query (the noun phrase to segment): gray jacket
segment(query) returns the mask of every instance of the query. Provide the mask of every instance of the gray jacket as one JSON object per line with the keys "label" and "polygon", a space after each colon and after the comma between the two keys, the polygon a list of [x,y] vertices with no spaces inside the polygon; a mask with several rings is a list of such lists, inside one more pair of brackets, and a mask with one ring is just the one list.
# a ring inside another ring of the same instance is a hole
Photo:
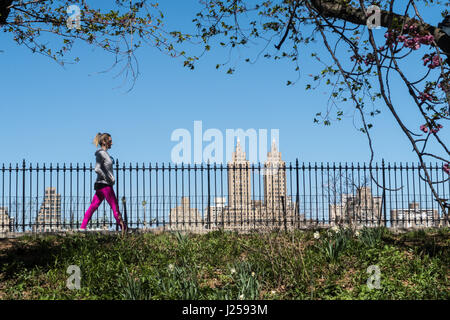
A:
{"label": "gray jacket", "polygon": [[95,153],[96,158],[96,162],[95,171],[97,175],[96,183],[101,183],[110,185],[114,185],[115,181],[113,174],[113,168],[114,160],[106,151],[102,149],[98,149]]}

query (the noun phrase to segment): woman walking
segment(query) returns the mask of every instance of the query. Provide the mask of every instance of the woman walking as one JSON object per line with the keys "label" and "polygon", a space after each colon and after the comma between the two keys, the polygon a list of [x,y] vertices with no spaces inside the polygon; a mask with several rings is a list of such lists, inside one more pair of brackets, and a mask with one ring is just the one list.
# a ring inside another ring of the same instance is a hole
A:
{"label": "woman walking", "polygon": [[120,225],[123,234],[127,229],[127,227],[123,220],[119,211],[118,202],[113,187],[115,180],[113,173],[113,168],[114,160],[108,154],[107,150],[111,148],[112,139],[109,133],[98,133],[95,137],[93,142],[96,147],[100,144],[100,148],[95,152],[96,160],[95,172],[97,173],[97,178],[94,187],[96,191],[90,206],[87,210],[80,228],[80,230],[85,230],[87,225],[91,218],[93,213],[95,212],[105,198],[109,204],[113,211],[117,224]]}

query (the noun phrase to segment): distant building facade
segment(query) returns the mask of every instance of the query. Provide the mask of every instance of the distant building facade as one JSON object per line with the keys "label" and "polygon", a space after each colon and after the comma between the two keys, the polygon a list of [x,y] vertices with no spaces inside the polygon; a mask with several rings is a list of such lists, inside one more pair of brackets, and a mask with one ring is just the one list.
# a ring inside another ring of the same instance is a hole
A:
{"label": "distant building facade", "polygon": [[35,232],[62,231],[61,218],[61,195],[57,193],[55,186],[46,188],[44,200],[41,206],[37,217],[36,224],[33,228],[34,233]]}
{"label": "distant building facade", "polygon": [[203,229],[203,220],[199,211],[197,208],[192,208],[190,205],[190,201],[189,197],[182,197],[180,206],[170,209],[169,222],[168,228],[172,230],[189,231],[198,231]]}
{"label": "distant building facade", "polygon": [[206,228],[210,229],[214,229],[221,225],[225,222],[221,219],[225,218],[224,212],[226,208],[226,197],[215,197],[214,201],[214,205],[206,208],[205,211],[205,218]]}
{"label": "distant building facade", "polygon": [[357,226],[361,226],[374,227],[384,225],[384,222],[382,218],[382,197],[372,195],[371,187],[364,186],[364,187],[357,188],[356,195],[350,194],[342,194],[342,199],[340,203],[336,204],[329,204],[330,222],[330,226],[339,225],[346,225],[351,224]]}
{"label": "distant building facade", "polygon": [[274,140],[272,144],[271,150],[268,154],[267,160],[264,165],[264,203],[265,207],[270,208],[277,209],[282,208],[283,204],[286,206],[287,191],[286,186],[286,169],[285,162],[281,158],[281,152],[278,151]]}
{"label": "distant building facade", "polygon": [[409,204],[409,209],[396,209],[390,211],[391,226],[395,228],[410,228],[433,227],[439,227],[439,217],[437,209],[420,209],[419,203],[413,202]]}
{"label": "distant building facade", "polygon": [[6,207],[0,207],[0,233],[12,232],[13,231],[14,223],[14,219],[13,217],[9,217],[8,212],[8,208]]}
{"label": "distant building facade", "polygon": [[236,212],[240,212],[245,215],[249,212],[250,208],[251,192],[251,175],[250,164],[248,160],[246,160],[246,154],[241,147],[239,138],[238,137],[236,148],[232,154],[232,158],[228,165],[228,206],[231,211]]}

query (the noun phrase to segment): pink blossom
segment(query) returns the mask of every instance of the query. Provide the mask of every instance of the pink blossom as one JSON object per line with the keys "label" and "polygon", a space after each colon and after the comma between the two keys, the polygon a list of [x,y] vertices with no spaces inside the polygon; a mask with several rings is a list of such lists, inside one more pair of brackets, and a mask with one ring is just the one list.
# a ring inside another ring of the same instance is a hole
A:
{"label": "pink blossom", "polygon": [[357,60],[356,61],[357,63],[361,63],[362,61],[362,57],[358,55],[354,55],[351,57],[351,61]]}
{"label": "pink blossom", "polygon": [[436,133],[442,128],[444,127],[440,124],[438,124],[434,130],[431,131],[434,133]]}
{"label": "pink blossom", "polygon": [[433,98],[430,94],[423,92],[422,91],[419,95],[419,99],[423,102],[427,100],[432,101],[433,99]]}
{"label": "pink blossom", "polygon": [[[432,53],[431,55],[427,54],[423,56],[424,66],[431,62],[428,66],[431,69],[433,69],[441,65],[442,59],[435,54],[437,53]],[[439,84],[438,87],[440,87]]]}
{"label": "pink blossom", "polygon": [[450,170],[449,163],[447,163],[443,165],[443,169],[445,173],[446,172],[448,174],[450,174]]}
{"label": "pink blossom", "polygon": [[442,128],[444,127],[440,124],[436,124],[432,130],[431,128],[431,133],[436,133]]}
{"label": "pink blossom", "polygon": [[367,66],[371,63],[373,63],[375,59],[374,59],[372,55],[367,55],[365,59],[364,60],[365,65]]}
{"label": "pink blossom", "polygon": [[[417,26],[413,25],[407,25],[406,23],[403,29],[404,34],[399,34],[399,32],[395,30],[392,30],[385,33],[386,43],[391,49],[395,43],[403,42],[404,47],[409,49],[416,50],[420,49],[421,45],[431,45],[434,40],[434,36],[430,34],[424,35],[419,35]],[[439,65],[437,61],[431,64],[430,68],[434,68]],[[425,60],[424,65],[428,64],[431,60]],[[379,48],[379,50],[383,50],[384,46]]]}
{"label": "pink blossom", "polygon": [[428,129],[426,124],[420,126],[420,130],[426,133],[428,132]]}
{"label": "pink blossom", "polygon": [[446,84],[443,80],[441,83],[438,83],[437,87],[441,88],[444,92],[450,88],[447,82]]}
{"label": "pink blossom", "polygon": [[428,67],[432,69],[433,69],[441,65],[441,58],[439,56],[435,54],[432,58],[432,62]]}
{"label": "pink blossom", "polygon": [[429,45],[433,42],[434,38],[433,35],[429,35],[431,34],[427,35],[426,35],[422,37],[418,38],[419,42],[423,44]]}
{"label": "pink blossom", "polygon": [[420,44],[417,40],[417,38],[411,38],[404,41],[404,46],[408,48],[410,48],[416,50],[420,48]]}

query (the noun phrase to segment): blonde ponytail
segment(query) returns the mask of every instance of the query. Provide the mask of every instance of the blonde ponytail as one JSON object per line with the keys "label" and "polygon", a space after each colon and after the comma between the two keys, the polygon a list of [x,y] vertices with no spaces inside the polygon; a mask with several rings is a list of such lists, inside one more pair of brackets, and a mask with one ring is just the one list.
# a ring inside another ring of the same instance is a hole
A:
{"label": "blonde ponytail", "polygon": [[99,141],[101,137],[102,134],[99,132],[95,137],[93,141],[93,144],[97,147],[98,147]]}
{"label": "blonde ponytail", "polygon": [[93,141],[93,143],[97,148],[100,143],[100,146],[104,145],[109,137],[110,137],[110,134],[106,133],[104,133],[98,132]]}

